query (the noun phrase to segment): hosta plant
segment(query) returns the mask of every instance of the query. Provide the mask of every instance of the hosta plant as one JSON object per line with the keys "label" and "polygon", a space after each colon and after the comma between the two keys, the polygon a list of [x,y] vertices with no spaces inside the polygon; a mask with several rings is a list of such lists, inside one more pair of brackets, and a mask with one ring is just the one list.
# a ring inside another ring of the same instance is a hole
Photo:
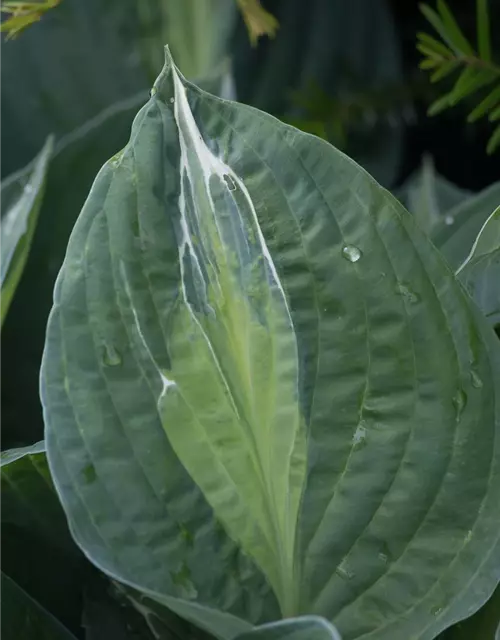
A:
{"label": "hosta plant", "polygon": [[74,537],[86,556],[113,580],[190,621],[217,638],[336,638],[335,626],[344,639],[428,639],[477,610],[493,592],[499,578],[499,453],[500,351],[495,334],[446,261],[402,205],[350,159],[324,141],[301,132],[253,108],[210,96],[183,79],[167,53],[167,63],[133,125],[129,144],[100,171],[73,232],[55,290],[40,378],[50,470]]}

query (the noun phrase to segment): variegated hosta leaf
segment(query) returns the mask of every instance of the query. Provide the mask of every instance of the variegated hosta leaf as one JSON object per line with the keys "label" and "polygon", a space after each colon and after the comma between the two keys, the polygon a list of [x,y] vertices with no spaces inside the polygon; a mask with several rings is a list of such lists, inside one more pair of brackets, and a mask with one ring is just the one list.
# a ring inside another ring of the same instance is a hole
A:
{"label": "variegated hosta leaf", "polygon": [[49,136],[43,148],[33,162],[21,171],[2,182],[1,188],[2,204],[1,229],[0,275],[2,302],[1,317],[2,325],[26,263],[34,234],[45,186],[46,176],[52,151],[53,139]]}
{"label": "variegated hosta leaf", "polygon": [[498,438],[499,346],[441,256],[398,202],[352,161],[325,142],[298,131],[253,108],[212,97],[182,79],[168,58],[150,99],[135,120],[129,145],[102,168],[76,225],[57,284],[42,369],[42,389],[50,467],[76,539],[99,568],[226,640],[283,616],[315,614],[334,622],[345,639],[431,638],[454,621],[472,613],[492,592],[498,577],[498,504],[500,491]]}
{"label": "variegated hosta leaf", "polygon": [[307,640],[341,640],[336,630],[332,625],[322,618],[314,616],[305,616],[297,618],[293,618],[260,626],[251,631],[238,636],[237,640],[303,640],[307,638]]}

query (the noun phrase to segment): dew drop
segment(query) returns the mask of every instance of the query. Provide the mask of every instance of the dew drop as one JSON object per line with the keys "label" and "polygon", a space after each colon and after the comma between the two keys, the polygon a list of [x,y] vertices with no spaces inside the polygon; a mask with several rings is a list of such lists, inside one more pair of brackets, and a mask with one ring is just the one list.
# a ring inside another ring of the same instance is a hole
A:
{"label": "dew drop", "polygon": [[379,552],[378,555],[379,560],[385,564],[389,562],[391,556],[388,547],[386,543],[383,543]]}
{"label": "dew drop", "polygon": [[476,371],[472,370],[471,371],[471,378],[472,386],[475,388],[481,388],[483,387],[483,383]]}
{"label": "dew drop", "polygon": [[460,420],[464,409],[465,409],[467,402],[467,395],[462,389],[458,389],[456,393],[453,398],[453,404],[455,408],[456,414],[456,422],[458,423]]}
{"label": "dew drop", "polygon": [[122,361],[121,355],[117,349],[112,345],[104,345],[102,360],[103,364],[110,367],[115,366],[121,365]]}
{"label": "dew drop", "polygon": [[367,432],[366,428],[362,422],[359,423],[353,435],[352,442],[353,446],[357,449],[363,448],[366,444]]}
{"label": "dew drop", "polygon": [[157,92],[157,88],[156,87],[152,87],[152,89],[150,91],[150,97],[154,97],[155,96]]}
{"label": "dew drop", "polygon": [[172,96],[169,100],[170,103],[173,104],[174,104],[175,100]]}
{"label": "dew drop", "polygon": [[445,224],[449,226],[451,226],[453,223],[454,225],[454,217],[450,215],[449,215],[445,217]]}
{"label": "dew drop", "polygon": [[94,465],[90,463],[83,468],[82,473],[84,477],[86,483],[89,484],[93,483],[96,480],[97,476],[96,471]]}
{"label": "dew drop", "polygon": [[472,537],[472,530],[469,530],[466,535],[464,540],[465,544],[467,544],[471,541]]}
{"label": "dew drop", "polygon": [[336,568],[335,573],[341,578],[345,580],[349,580],[353,579],[355,574],[350,570],[344,566],[340,565]]}
{"label": "dew drop", "polygon": [[362,256],[362,253],[360,249],[353,245],[345,245],[342,250],[342,254],[345,259],[353,263],[359,261]]}
{"label": "dew drop", "polygon": [[419,295],[412,291],[407,286],[402,284],[398,282],[397,289],[400,295],[408,302],[412,304],[418,303],[420,299]]}
{"label": "dew drop", "polygon": [[25,193],[31,193],[33,190],[33,186],[29,183],[25,185],[24,190]]}
{"label": "dew drop", "polygon": [[443,607],[440,607],[436,606],[438,607],[433,607],[431,610],[431,614],[435,616],[437,616],[443,611]]}

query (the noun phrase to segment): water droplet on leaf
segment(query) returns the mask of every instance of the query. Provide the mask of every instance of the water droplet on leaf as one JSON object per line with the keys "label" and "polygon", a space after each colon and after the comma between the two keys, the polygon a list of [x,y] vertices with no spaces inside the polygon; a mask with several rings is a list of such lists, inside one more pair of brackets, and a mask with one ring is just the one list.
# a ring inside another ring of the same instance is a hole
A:
{"label": "water droplet on leaf", "polygon": [[449,226],[453,224],[454,224],[454,217],[449,215],[445,217],[445,224]]}
{"label": "water droplet on leaf", "polygon": [[345,245],[342,250],[342,254],[345,259],[353,263],[359,261],[362,256],[362,253],[360,249],[353,245]]}
{"label": "water droplet on leaf", "polygon": [[358,425],[353,435],[352,442],[353,446],[358,450],[366,445],[367,431],[364,425],[363,421],[358,424]]}
{"label": "water droplet on leaf", "polygon": [[157,94],[157,89],[156,87],[152,87],[152,89],[150,91],[150,97],[152,97]]}
{"label": "water droplet on leaf", "polygon": [[341,578],[345,580],[349,580],[353,579],[355,574],[345,566],[339,565],[336,569],[335,571],[337,575]]}
{"label": "water droplet on leaf", "polygon": [[171,104],[174,104],[175,100],[172,96],[169,100]]}
{"label": "water droplet on leaf", "polygon": [[475,388],[480,388],[483,386],[483,382],[475,370],[471,370],[471,378],[472,386]]}
{"label": "water droplet on leaf", "polygon": [[420,298],[418,295],[405,285],[398,283],[397,289],[400,295],[402,295],[404,299],[408,302],[412,304],[419,302]]}
{"label": "water droplet on leaf", "polygon": [[105,366],[111,366],[109,367],[121,365],[122,361],[121,355],[117,349],[112,345],[105,345],[103,352],[102,361]]}
{"label": "water droplet on leaf", "polygon": [[31,193],[33,190],[33,186],[29,183],[25,185],[24,190],[25,193]]}
{"label": "water droplet on leaf", "polygon": [[437,616],[443,611],[443,607],[433,607],[431,610],[431,614],[435,616]]}
{"label": "water droplet on leaf", "polygon": [[456,414],[456,422],[459,422],[464,409],[465,409],[467,402],[467,395],[462,389],[458,389],[456,393],[453,398],[453,404],[455,408]]}

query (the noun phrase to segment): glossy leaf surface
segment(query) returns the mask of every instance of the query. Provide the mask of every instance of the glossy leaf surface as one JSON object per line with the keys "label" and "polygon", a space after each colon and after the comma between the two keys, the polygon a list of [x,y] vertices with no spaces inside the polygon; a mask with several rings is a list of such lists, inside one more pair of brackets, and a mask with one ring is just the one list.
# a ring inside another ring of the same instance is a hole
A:
{"label": "glossy leaf surface", "polygon": [[2,303],[1,314],[2,325],[24,269],[34,234],[44,192],[46,177],[53,146],[52,138],[48,138],[41,152],[28,167],[2,182],[1,189],[2,206],[1,227],[1,235],[0,270]]}
{"label": "glossy leaf surface", "polygon": [[98,567],[226,640],[282,615],[315,614],[334,622],[344,638],[434,638],[442,629],[476,610],[493,591],[498,575],[498,344],[444,261],[399,203],[347,157],[321,140],[301,133],[254,109],[212,97],[183,80],[168,61],[149,102],[136,116],[129,145],[102,168],[76,225],[56,287],[43,364],[42,387],[50,465],[76,540]]}

